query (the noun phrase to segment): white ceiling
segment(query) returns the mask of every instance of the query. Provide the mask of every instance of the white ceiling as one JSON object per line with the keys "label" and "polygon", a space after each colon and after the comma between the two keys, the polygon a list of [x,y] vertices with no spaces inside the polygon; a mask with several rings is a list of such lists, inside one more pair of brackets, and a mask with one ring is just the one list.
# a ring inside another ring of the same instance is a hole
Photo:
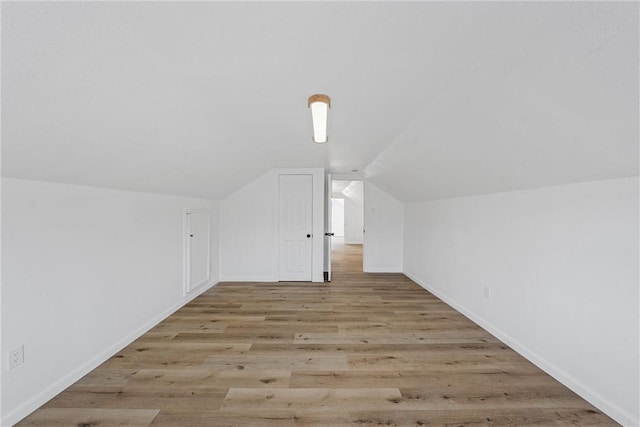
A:
{"label": "white ceiling", "polygon": [[350,185],[352,181],[340,180],[336,180],[332,181],[332,197],[335,198],[344,198],[345,196],[343,192]]}
{"label": "white ceiling", "polygon": [[[364,176],[404,201],[420,200],[638,175],[638,3],[601,2],[397,2],[142,2],[2,3],[2,171],[5,176],[220,199],[272,167],[326,167],[336,174],[362,170]],[[332,98],[328,145],[312,145],[308,95],[327,92]]]}
{"label": "white ceiling", "polygon": [[359,202],[362,203],[364,198],[364,189],[363,182],[360,178],[360,180],[332,180],[332,198],[343,198],[347,197]]}

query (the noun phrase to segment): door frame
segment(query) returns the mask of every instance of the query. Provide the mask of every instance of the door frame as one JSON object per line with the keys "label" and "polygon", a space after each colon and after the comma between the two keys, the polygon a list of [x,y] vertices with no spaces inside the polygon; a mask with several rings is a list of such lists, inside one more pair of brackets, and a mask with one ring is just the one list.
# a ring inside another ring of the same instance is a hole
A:
{"label": "door frame", "polygon": [[[314,209],[313,190],[313,174],[296,174],[290,173],[288,174],[278,174],[278,227],[277,231],[278,239],[278,281],[297,281],[301,282],[310,281],[313,277],[313,233],[314,217],[313,213]],[[306,240],[302,239],[308,249],[308,254],[304,262],[308,267],[308,273],[305,269],[305,275],[309,280],[298,278],[293,279],[291,278],[283,277],[282,260],[280,258],[282,254],[281,250],[283,241],[282,231],[282,217],[283,213],[280,209],[282,205],[282,188],[283,177],[308,177],[310,180],[308,190],[311,193],[304,192],[309,198],[310,208],[305,220],[310,222],[309,227],[300,232],[308,234]]]}
{"label": "door frame", "polygon": [[[337,174],[331,175],[331,182],[336,181],[359,181],[363,182],[363,245],[363,260],[362,271],[364,271],[364,253],[366,249],[366,215],[364,215],[366,208],[366,181],[362,175],[353,173],[355,174]],[[332,192],[332,187],[328,191]],[[327,215],[331,215],[330,211]]]}
{"label": "door frame", "polygon": [[333,207],[332,194],[332,185],[333,181],[331,173],[327,173],[325,181],[325,218],[324,223],[325,227],[324,252],[324,260],[325,258],[324,267],[325,279],[327,282],[331,282],[332,272],[332,249],[331,251],[332,243],[333,230],[332,211]]}
{"label": "door frame", "polygon": [[312,235],[312,282],[324,282],[324,249],[323,245],[324,241],[324,199],[325,177],[323,168],[280,168],[272,170],[273,175],[274,195],[275,199],[273,203],[275,208],[273,219],[273,225],[275,232],[273,238],[274,257],[272,265],[274,282],[279,280],[279,186],[279,175],[293,175],[308,174],[312,175],[312,226],[313,230]]}
{"label": "door frame", "polygon": [[[183,212],[183,296],[186,296],[195,290],[210,282],[211,280],[211,214],[209,209],[203,208],[194,208],[192,209],[184,209]],[[189,218],[192,213],[206,213],[208,217],[207,226],[207,276],[203,281],[192,288],[190,283],[191,279],[191,273],[190,269],[191,261],[190,228],[190,222]]]}

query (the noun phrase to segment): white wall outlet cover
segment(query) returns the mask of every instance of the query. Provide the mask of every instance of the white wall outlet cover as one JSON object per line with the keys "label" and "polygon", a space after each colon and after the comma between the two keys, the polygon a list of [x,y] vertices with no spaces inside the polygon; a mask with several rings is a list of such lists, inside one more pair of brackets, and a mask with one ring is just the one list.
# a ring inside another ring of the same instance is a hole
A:
{"label": "white wall outlet cover", "polygon": [[483,293],[485,298],[491,298],[491,291],[490,287],[486,286],[483,289]]}
{"label": "white wall outlet cover", "polygon": [[20,365],[24,362],[24,347],[25,346],[21,345],[8,352],[8,359],[9,369],[12,369]]}

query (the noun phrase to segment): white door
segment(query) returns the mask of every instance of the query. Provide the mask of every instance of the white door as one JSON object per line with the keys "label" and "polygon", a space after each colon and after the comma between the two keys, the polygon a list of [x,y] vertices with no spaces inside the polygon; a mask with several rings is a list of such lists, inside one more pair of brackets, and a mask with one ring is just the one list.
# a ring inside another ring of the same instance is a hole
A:
{"label": "white door", "polygon": [[185,210],[185,294],[198,287],[207,283],[210,279],[210,219],[209,212],[205,209]]}
{"label": "white door", "polygon": [[333,211],[332,200],[332,181],[331,174],[327,174],[326,193],[326,210],[325,214],[326,216],[325,245],[325,255],[327,270],[327,281],[331,281],[332,268],[331,261],[332,241],[332,237],[334,234],[332,231],[332,215]]}
{"label": "white door", "polygon": [[311,281],[312,273],[312,175],[279,175],[279,281]]}

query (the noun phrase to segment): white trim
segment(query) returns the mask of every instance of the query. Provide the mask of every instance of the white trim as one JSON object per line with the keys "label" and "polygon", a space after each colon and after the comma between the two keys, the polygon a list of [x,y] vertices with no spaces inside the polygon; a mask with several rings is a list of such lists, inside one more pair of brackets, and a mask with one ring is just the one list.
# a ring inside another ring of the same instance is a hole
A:
{"label": "white trim", "polygon": [[518,353],[602,411],[616,421],[626,426],[640,426],[640,420],[620,408],[598,393],[533,351],[483,318],[468,310],[453,299],[447,296],[440,291],[423,282],[414,275],[404,270],[404,274],[419,285],[443,301],[506,344]]}
{"label": "white trim", "polygon": [[364,181],[364,177],[359,174],[354,173],[350,174],[335,174],[332,176],[332,180],[337,181]]}
{"label": "white trim", "polygon": [[333,228],[332,215],[333,211],[332,190],[333,179],[331,173],[325,173],[325,189],[324,200],[325,204],[324,209],[324,232],[325,230],[323,241],[323,271],[327,276],[327,281],[331,283],[332,275],[332,238]]}
{"label": "white trim", "polygon": [[188,291],[188,285],[190,278],[190,267],[189,269],[190,258],[189,254],[190,250],[190,246],[188,242],[187,236],[189,231],[189,219],[188,221],[189,210],[184,208],[183,213],[183,276],[182,297],[186,296],[189,292]]}
{"label": "white trim", "polygon": [[211,278],[209,277],[196,285],[189,290],[189,296],[194,293],[197,293],[197,291],[204,287],[212,282]]}
{"label": "white trim", "polygon": [[[315,220],[315,209],[314,196],[315,192],[314,183],[314,174],[310,173],[280,173],[277,175],[278,201],[276,207],[277,212],[278,224],[276,229],[278,246],[278,266],[277,273],[278,281],[311,281],[314,276],[314,254]],[[299,277],[288,277],[282,270],[282,261],[280,258],[281,254],[282,234],[281,224],[283,212],[281,211],[282,181],[282,177],[292,177],[290,176],[311,177],[310,188],[311,192],[310,197],[311,208],[309,214],[311,217],[311,230],[306,231],[311,233],[311,239],[307,238],[306,242],[310,248],[307,261],[309,265],[308,279]]]}
{"label": "white trim", "polygon": [[278,282],[278,278],[273,276],[221,276],[219,282],[274,282]]}
{"label": "white trim", "polygon": [[92,358],[85,363],[52,384],[19,406],[8,414],[4,414],[0,424],[3,426],[12,426],[30,414],[51,399],[123,349],[162,321],[207,290],[216,285],[213,281],[209,286],[203,286],[199,288],[197,292],[193,292],[165,310],[126,336],[120,339]]}
{"label": "white trim", "polygon": [[[276,189],[275,195],[276,199],[274,203],[274,229],[275,231],[273,240],[275,257],[272,266],[273,272],[277,278],[279,274],[279,175],[312,175],[312,185],[313,189],[312,202],[313,215],[312,226],[312,255],[313,259],[312,266],[312,282],[324,282],[324,204],[325,168],[276,168],[271,170],[273,181],[272,182]],[[318,240],[317,236],[323,237]]]}
{"label": "white trim", "polygon": [[365,180],[363,180],[363,242],[362,251],[363,267],[362,265],[363,272],[367,272],[371,270],[365,267],[366,262],[367,258],[367,236],[366,232],[368,224],[367,221],[367,207],[368,209],[367,201],[368,199],[366,195],[367,193],[367,188],[368,182]]}
{"label": "white trim", "polygon": [[402,268],[400,267],[375,267],[373,268],[365,267],[364,266],[363,271],[367,273],[403,273]]}
{"label": "white trim", "polygon": [[[194,209],[184,209],[183,214],[183,296],[189,295],[195,290],[207,283],[211,282],[212,271],[211,264],[211,213],[209,209],[205,208],[196,208]],[[191,231],[190,226],[189,215],[194,212],[199,213],[206,213],[207,217],[207,254],[206,258],[207,262],[207,276],[199,283],[192,287],[190,282],[191,278],[190,263],[191,265],[191,248],[189,236]]]}
{"label": "white trim", "polygon": [[313,180],[312,189],[313,211],[313,230],[312,234],[313,238],[312,282],[324,283],[324,235],[325,229],[324,225],[325,199],[325,169],[316,169],[312,171]]}

